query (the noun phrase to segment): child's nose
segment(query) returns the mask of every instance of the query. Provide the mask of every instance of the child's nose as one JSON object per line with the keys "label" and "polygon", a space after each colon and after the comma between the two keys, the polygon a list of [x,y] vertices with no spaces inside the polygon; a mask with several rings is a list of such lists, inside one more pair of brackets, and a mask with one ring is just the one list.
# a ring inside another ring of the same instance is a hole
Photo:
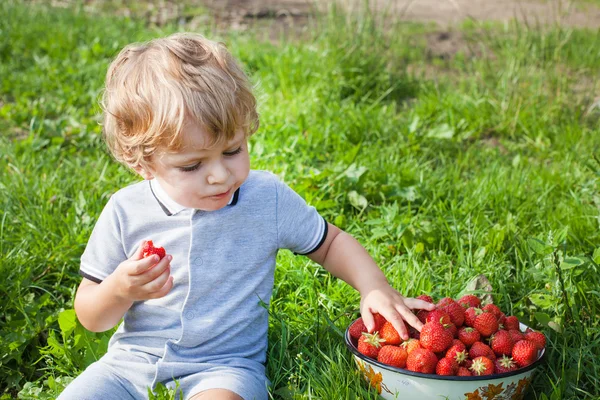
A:
{"label": "child's nose", "polygon": [[229,171],[223,163],[220,162],[216,162],[211,166],[207,180],[209,184],[216,184],[225,182],[229,176]]}

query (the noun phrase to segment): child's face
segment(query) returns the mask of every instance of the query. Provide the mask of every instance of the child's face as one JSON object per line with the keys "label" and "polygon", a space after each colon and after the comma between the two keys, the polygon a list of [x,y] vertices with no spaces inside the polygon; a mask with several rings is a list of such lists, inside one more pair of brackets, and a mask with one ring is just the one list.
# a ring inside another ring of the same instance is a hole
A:
{"label": "child's face", "polygon": [[183,206],[208,211],[217,210],[227,205],[234,193],[242,184],[248,176],[250,167],[247,143],[247,139],[243,132],[239,131],[233,139],[226,143],[208,148],[209,140],[209,135],[195,124],[187,124],[183,131],[183,145],[177,152],[159,151],[150,159],[152,167],[148,169],[139,168],[138,172],[146,179],[156,178],[161,186],[174,201]]}

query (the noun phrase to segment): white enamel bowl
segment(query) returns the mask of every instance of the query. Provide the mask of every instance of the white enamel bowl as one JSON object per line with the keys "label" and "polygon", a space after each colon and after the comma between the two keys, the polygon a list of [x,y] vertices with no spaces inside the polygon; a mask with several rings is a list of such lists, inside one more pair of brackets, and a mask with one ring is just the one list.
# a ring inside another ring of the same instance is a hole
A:
{"label": "white enamel bowl", "polygon": [[[345,334],[345,343],[353,355],[354,360],[364,379],[379,392],[380,396],[384,399],[413,400],[463,400],[472,399],[519,400],[523,399],[530,383],[533,374],[544,358],[545,350],[541,351],[536,361],[527,367],[511,372],[489,376],[473,376],[469,377],[449,376],[440,376],[433,374],[425,374],[389,366],[369,358],[358,352],[357,347],[357,341],[351,338],[348,328]],[[528,327],[520,323],[520,329],[524,332]]]}

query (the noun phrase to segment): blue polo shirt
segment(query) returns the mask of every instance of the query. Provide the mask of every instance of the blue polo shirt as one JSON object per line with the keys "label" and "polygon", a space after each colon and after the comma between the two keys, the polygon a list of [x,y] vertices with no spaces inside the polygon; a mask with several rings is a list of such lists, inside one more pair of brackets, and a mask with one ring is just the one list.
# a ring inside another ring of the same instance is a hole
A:
{"label": "blue polo shirt", "polygon": [[135,253],[142,240],[153,240],[155,245],[164,247],[172,256],[171,273],[175,281],[172,290],[162,298],[136,302],[124,315],[124,319],[110,341],[108,353],[123,350],[130,353],[144,353],[156,360],[156,380],[160,374],[160,368],[174,362],[221,364],[249,369],[264,374],[267,345],[268,311],[262,303],[269,303],[272,292],[276,256],[279,249],[288,249],[298,254],[308,254],[318,249],[327,236],[327,225],[323,218],[296,193],[271,173],[264,171],[251,171],[247,179],[233,196],[227,207],[214,211],[204,211],[183,207],[172,200],[155,180],[138,182],[120,190],[111,197],[100,215],[81,259],[80,275],[99,283],[114,271],[117,266]]}

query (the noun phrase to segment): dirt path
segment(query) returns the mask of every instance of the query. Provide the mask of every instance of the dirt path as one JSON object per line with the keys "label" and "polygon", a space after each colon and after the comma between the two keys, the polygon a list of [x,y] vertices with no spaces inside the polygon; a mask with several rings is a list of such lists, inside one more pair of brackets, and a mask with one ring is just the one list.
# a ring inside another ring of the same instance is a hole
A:
{"label": "dirt path", "polygon": [[[596,28],[600,27],[600,8],[589,2],[560,0],[370,0],[371,7],[379,11],[386,11],[395,19],[437,23],[441,28],[461,22],[465,19],[503,21],[508,21],[515,18],[533,24],[537,23],[548,24],[558,22],[566,26]],[[203,4],[214,12],[216,16],[233,24],[242,26],[251,19],[286,19],[301,22],[314,12],[315,7],[324,8],[331,1],[325,0],[202,0]],[[364,0],[337,0],[348,10],[358,10],[364,5]]]}

